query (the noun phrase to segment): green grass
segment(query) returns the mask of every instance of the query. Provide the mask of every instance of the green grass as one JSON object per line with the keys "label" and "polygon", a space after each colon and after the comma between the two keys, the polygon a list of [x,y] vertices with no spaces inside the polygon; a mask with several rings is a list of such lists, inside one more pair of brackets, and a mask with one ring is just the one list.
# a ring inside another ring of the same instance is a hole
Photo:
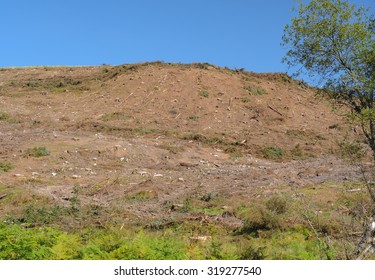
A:
{"label": "green grass", "polygon": [[0,173],[4,172],[8,172],[9,171],[13,168],[13,164],[9,162],[6,162],[0,161]]}
{"label": "green grass", "polygon": [[199,97],[200,96],[204,98],[208,98],[209,97],[209,93],[206,91],[202,91],[199,93]]}
{"label": "green grass", "polygon": [[248,91],[250,95],[255,96],[261,96],[267,94],[267,93],[264,89],[260,87],[250,86],[244,86],[243,88]]}
{"label": "green grass", "polygon": [[[344,226],[351,232],[357,232],[359,228],[351,228],[353,221],[349,214],[339,212],[342,208],[361,211],[362,207],[370,204],[365,192],[346,193],[345,189],[365,187],[359,183],[341,187],[343,192],[326,184],[301,188],[298,192],[304,196],[298,196],[288,186],[280,187],[277,192],[271,195],[263,189],[258,189],[257,196],[251,197],[232,196],[228,198],[219,194],[199,190],[185,198],[181,198],[182,209],[165,215],[140,221],[138,216],[132,223],[131,216],[112,206],[100,209],[94,205],[84,205],[80,202],[83,189],[75,188],[73,196],[65,207],[56,205],[47,199],[32,193],[24,193],[24,188],[0,185],[0,194],[9,194],[0,201],[0,259],[139,259],[144,260],[167,259],[250,259],[341,259],[347,257],[347,251],[355,248],[353,240],[345,240]],[[143,201],[155,198],[152,193],[141,191],[136,193],[130,202],[138,200]],[[219,221],[225,218],[242,220],[243,225],[235,227]],[[4,212],[5,207],[13,207],[13,214]],[[311,228],[304,217],[308,216],[315,229]],[[124,224],[123,217],[131,219]],[[122,217],[115,221],[114,216]],[[198,238],[205,238],[204,242]]]}
{"label": "green grass", "polygon": [[191,115],[193,116],[189,116],[189,119],[194,121],[198,121],[200,117],[195,115]]}
{"label": "green grass", "polygon": [[10,118],[9,114],[2,112],[0,112],[0,121],[6,121],[10,119]]}
{"label": "green grass", "polygon": [[104,114],[100,119],[105,122],[107,122],[113,120],[128,120],[130,117],[127,115],[121,112],[114,112],[112,113]]}
{"label": "green grass", "polygon": [[47,147],[43,146],[39,146],[41,147],[35,147],[27,150],[27,155],[30,156],[38,158],[40,157],[49,156],[50,154],[50,152]]}
{"label": "green grass", "polygon": [[[25,228],[19,225],[0,223],[0,260],[15,260],[19,259],[28,260],[48,259],[53,260],[73,260],[77,259],[96,260],[176,260],[203,259],[211,260],[220,259],[228,259],[232,260],[243,259],[296,259],[306,260],[330,258],[321,249],[319,242],[307,227],[297,228],[286,231],[275,231],[262,238],[232,234],[214,225],[206,225],[206,229],[198,223],[178,224],[162,230],[149,230],[138,228],[119,229],[114,227],[105,229],[88,228],[77,232],[67,233],[55,228],[43,227]],[[206,241],[194,240],[196,236],[207,236]],[[327,253],[334,253],[332,250]]]}
{"label": "green grass", "polygon": [[285,153],[280,147],[274,146],[270,146],[262,149],[262,153],[264,158],[272,160],[277,160],[282,159]]}

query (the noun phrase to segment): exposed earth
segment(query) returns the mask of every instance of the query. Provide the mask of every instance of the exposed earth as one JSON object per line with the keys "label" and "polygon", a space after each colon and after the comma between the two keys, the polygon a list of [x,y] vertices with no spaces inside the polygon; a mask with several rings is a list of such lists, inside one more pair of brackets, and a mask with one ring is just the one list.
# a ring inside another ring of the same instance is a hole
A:
{"label": "exposed earth", "polygon": [[[357,179],[361,176],[357,168],[340,158],[340,143],[354,143],[361,138],[359,129],[351,124],[314,89],[283,74],[258,74],[221,68],[201,63],[186,65],[155,62],[133,65],[90,67],[45,67],[0,69],[0,162],[12,163],[12,169],[0,174],[0,197],[10,194],[14,185],[20,187],[25,194],[40,200],[39,196],[59,205],[67,205],[79,194],[80,203],[103,209],[116,209],[113,213],[98,217],[97,224],[112,220],[120,223],[158,220],[172,214],[183,219],[215,219],[232,226],[241,226],[241,221],[234,216],[196,211],[188,214],[179,209],[185,207],[189,197],[199,196],[208,200],[214,196],[222,198],[229,205],[221,205],[226,212],[238,201],[251,204],[252,198],[267,196],[287,190],[310,187],[334,188],[336,184]],[[0,215],[19,206],[0,204]]]}

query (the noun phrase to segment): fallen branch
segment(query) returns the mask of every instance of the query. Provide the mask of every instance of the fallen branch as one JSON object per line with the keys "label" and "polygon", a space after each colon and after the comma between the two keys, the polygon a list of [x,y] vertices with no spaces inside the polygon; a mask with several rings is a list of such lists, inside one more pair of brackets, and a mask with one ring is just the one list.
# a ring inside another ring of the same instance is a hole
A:
{"label": "fallen branch", "polygon": [[118,106],[122,104],[126,101],[128,100],[126,99],[128,99],[135,93],[130,93],[130,95],[118,104]]}
{"label": "fallen branch", "polygon": [[269,105],[268,104],[268,108],[269,108],[281,116],[283,116],[282,112],[281,114],[280,112]]}

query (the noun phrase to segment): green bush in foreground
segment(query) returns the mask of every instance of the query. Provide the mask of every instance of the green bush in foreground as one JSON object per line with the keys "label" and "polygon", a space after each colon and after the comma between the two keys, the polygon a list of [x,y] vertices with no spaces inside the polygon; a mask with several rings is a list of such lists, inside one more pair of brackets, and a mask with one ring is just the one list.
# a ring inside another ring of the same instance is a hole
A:
{"label": "green bush in foreground", "polygon": [[293,229],[286,231],[279,231],[269,232],[265,238],[258,238],[250,235],[212,236],[208,241],[201,241],[191,240],[184,231],[169,230],[152,232],[144,230],[92,229],[86,229],[78,233],[68,233],[48,227],[24,228],[17,224],[9,225],[0,222],[0,260],[37,260],[41,259],[58,260],[72,260],[76,259],[97,260],[130,260],[173,260],[196,259],[313,259],[325,259],[325,256],[319,248],[319,243],[312,235],[308,229]]}
{"label": "green bush in foreground", "polygon": [[24,228],[18,225],[10,225],[0,224],[0,259],[14,260],[17,259],[32,260],[47,259],[67,260],[78,259],[141,259],[145,260],[150,259],[187,259],[186,250],[183,243],[177,238],[165,236],[154,236],[141,232],[135,234],[131,234],[127,231],[99,230],[87,231],[81,234],[73,233],[65,233],[61,231],[47,227],[37,228]]}

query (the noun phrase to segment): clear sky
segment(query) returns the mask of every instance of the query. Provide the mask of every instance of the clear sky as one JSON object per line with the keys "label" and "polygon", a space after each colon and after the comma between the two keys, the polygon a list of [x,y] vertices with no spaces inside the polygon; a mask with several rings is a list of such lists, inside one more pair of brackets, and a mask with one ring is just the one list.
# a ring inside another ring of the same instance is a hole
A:
{"label": "clear sky", "polygon": [[[114,65],[159,60],[167,62],[208,62],[216,65],[234,68],[244,68],[249,71],[262,72],[286,72],[288,67],[280,62],[285,52],[280,44],[284,26],[288,23],[293,15],[290,9],[297,4],[292,0],[0,0],[0,22],[1,30],[0,53],[0,67],[47,65],[94,65],[109,64]],[[351,3],[367,5],[375,13],[375,0],[352,0]]]}

